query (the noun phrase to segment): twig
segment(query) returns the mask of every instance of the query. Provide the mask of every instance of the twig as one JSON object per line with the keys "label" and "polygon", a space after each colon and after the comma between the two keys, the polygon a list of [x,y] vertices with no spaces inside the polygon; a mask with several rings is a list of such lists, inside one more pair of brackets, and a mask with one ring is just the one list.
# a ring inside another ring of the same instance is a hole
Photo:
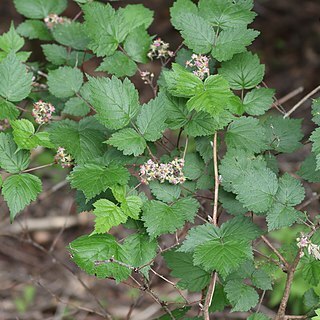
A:
{"label": "twig", "polygon": [[183,159],[185,159],[186,154],[188,146],[188,139],[189,141],[188,137],[187,135],[186,140],[185,146],[183,154]]}
{"label": "twig", "polygon": [[215,183],[214,190],[214,197],[213,216],[213,220],[212,222],[216,227],[218,223],[217,219],[218,203],[219,184],[220,184],[219,178],[218,167],[217,144],[217,131],[214,136],[213,143],[212,148],[213,146],[213,152],[214,172]]}
{"label": "twig", "polygon": [[217,273],[215,272],[213,272],[211,278],[211,279],[208,290],[206,296],[203,310],[204,314],[204,320],[210,320],[209,309],[209,308],[211,304],[214,292],[217,279]]}
{"label": "twig", "polygon": [[82,100],[90,109],[96,113],[96,111],[94,107],[84,98],[78,93],[76,93],[76,96]]}
{"label": "twig", "polygon": [[317,93],[320,89],[320,86],[318,86],[304,97],[295,105],[285,114],[283,118],[287,118],[288,117],[296,110],[307,100],[312,96]]}
{"label": "twig", "polygon": [[266,237],[262,235],[261,238],[265,243],[275,254],[280,260],[284,265],[287,271],[289,268],[289,264],[283,256],[272,244]]}
{"label": "twig", "polygon": [[26,169],[28,170],[23,170],[22,173],[32,172],[33,171],[44,168],[52,166],[54,163],[49,163],[51,164],[48,164],[32,168]]}
{"label": "twig", "polygon": [[285,96],[281,98],[277,101],[280,105],[288,101],[300,93],[304,91],[304,88],[301,86],[299,87],[286,95]]}

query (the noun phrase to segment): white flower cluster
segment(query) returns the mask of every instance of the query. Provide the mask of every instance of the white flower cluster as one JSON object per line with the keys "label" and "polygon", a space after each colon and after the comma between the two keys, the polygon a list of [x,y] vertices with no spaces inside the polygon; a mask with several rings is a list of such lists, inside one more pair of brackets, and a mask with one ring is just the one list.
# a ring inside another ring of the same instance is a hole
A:
{"label": "white flower cluster", "polygon": [[194,76],[195,75],[202,80],[210,75],[209,64],[209,59],[207,56],[203,55],[192,54],[191,59],[191,60],[186,61],[186,66],[189,67],[194,67],[197,69],[193,71]]}
{"label": "white flower cluster", "polygon": [[72,166],[73,164],[73,159],[71,155],[70,154],[66,154],[65,151],[66,151],[65,148],[61,147],[59,147],[56,154],[54,159],[56,163],[60,163],[63,168],[67,168]]}
{"label": "white flower cluster", "polygon": [[[301,238],[297,238],[297,246],[300,248],[306,248],[309,255],[313,256],[315,259],[320,260],[320,246],[313,243],[311,241],[307,236],[302,235]],[[303,257],[303,252],[302,255]]]}
{"label": "white flower cluster", "polygon": [[161,184],[167,181],[172,184],[184,183],[186,179],[182,171],[184,164],[184,159],[175,158],[174,160],[168,163],[157,163],[150,159],[147,162],[140,166],[140,170],[139,174],[141,179],[141,182],[147,184],[153,180],[159,180]]}
{"label": "white flower cluster", "polygon": [[154,59],[154,58],[158,59],[172,57],[174,54],[174,52],[169,50],[169,43],[165,43],[165,42],[160,39],[162,38],[157,38],[157,39],[153,41],[153,42],[150,46],[150,50],[147,55],[150,59]]}
{"label": "white flower cluster", "polygon": [[44,17],[44,21],[46,25],[49,29],[53,29],[57,24],[71,23],[71,20],[67,18],[58,16],[57,14],[49,14],[45,19]]}
{"label": "white flower cluster", "polygon": [[33,104],[34,107],[32,111],[32,115],[34,118],[36,123],[40,124],[44,124],[49,122],[50,121],[52,117],[52,113],[55,111],[55,107],[52,104],[44,102],[41,100]]}
{"label": "white flower cluster", "polygon": [[154,73],[152,73],[148,71],[140,71],[140,75],[142,80],[143,80],[145,84],[149,84],[152,83],[152,82],[154,78]]}

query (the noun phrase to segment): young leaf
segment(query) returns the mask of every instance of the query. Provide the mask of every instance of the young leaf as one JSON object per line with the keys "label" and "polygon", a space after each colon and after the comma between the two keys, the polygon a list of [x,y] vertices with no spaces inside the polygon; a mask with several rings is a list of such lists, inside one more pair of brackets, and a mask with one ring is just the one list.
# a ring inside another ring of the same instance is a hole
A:
{"label": "young leaf", "polygon": [[23,170],[27,168],[30,162],[30,153],[26,151],[22,150],[18,150],[13,138],[10,134],[0,133],[0,167],[6,171],[10,173],[18,173]]}
{"label": "young leaf", "polygon": [[226,285],[224,289],[227,295],[228,300],[230,301],[233,307],[232,312],[239,311],[247,311],[254,307],[258,303],[259,299],[259,296],[255,290],[251,287],[237,280],[230,280]]}
{"label": "young leaf", "polygon": [[231,88],[235,90],[249,89],[253,88],[259,84],[263,80],[265,68],[264,65],[261,65],[258,56],[253,54],[249,52],[245,52],[235,55],[230,61],[226,61],[222,63],[222,67],[218,69],[219,74],[221,74],[229,83]]}
{"label": "young leaf", "polygon": [[182,279],[178,282],[178,286],[182,289],[187,289],[192,292],[200,291],[207,286],[210,280],[211,274],[200,267],[194,265],[192,256],[190,253],[186,253],[174,251],[168,251],[163,254],[165,260],[168,267],[172,270],[170,274],[173,278],[174,277]]}
{"label": "young leaf", "polygon": [[123,185],[127,184],[129,177],[129,172],[125,168],[118,165],[113,164],[107,167],[101,165],[93,164],[83,164],[75,167],[68,177],[72,187],[81,190],[85,194],[87,201],[88,201],[97,195],[118,184]]}
{"label": "young leaf", "polygon": [[7,53],[13,52],[14,53],[18,52],[24,45],[25,42],[23,38],[19,36],[19,35],[15,29],[14,24],[12,23],[8,32],[1,35],[0,38],[0,49]]}
{"label": "young leaf", "polygon": [[121,206],[122,211],[128,216],[135,220],[139,219],[139,217],[143,203],[142,199],[138,196],[137,196],[132,195],[127,197],[122,201]]}
{"label": "young leaf", "polygon": [[192,221],[198,210],[199,204],[195,199],[189,198],[184,198],[179,200],[171,206],[168,205],[159,201],[152,200],[145,204],[143,211],[142,219],[144,222],[147,229],[148,234],[153,238],[166,233],[172,233],[183,226],[186,221]]}
{"label": "young leaf", "polygon": [[110,201],[106,199],[101,199],[93,204],[95,208],[93,214],[96,216],[95,221],[95,229],[92,234],[99,234],[108,232],[112,227],[117,226],[122,223],[126,222],[127,216],[117,205]]}
{"label": "young leaf", "polygon": [[130,128],[126,128],[114,133],[106,142],[111,145],[115,147],[119,150],[123,152],[124,155],[129,155],[134,154],[132,155],[137,156],[143,153],[146,147],[146,142],[144,138],[137,132],[134,129]]}
{"label": "young leaf", "polygon": [[45,41],[49,41],[53,40],[53,38],[49,30],[43,21],[35,20],[26,20],[18,26],[17,31],[22,36],[32,40],[37,39]]}
{"label": "young leaf", "polygon": [[11,120],[16,119],[19,115],[19,111],[14,104],[0,97],[0,120],[8,119]]}
{"label": "young leaf", "polygon": [[250,117],[242,117],[235,120],[229,125],[228,130],[226,136],[226,141],[228,148],[237,148],[246,150],[250,152],[257,153],[261,152],[267,148],[265,131],[263,127],[259,123],[257,119]]}
{"label": "young leaf", "polygon": [[60,98],[68,98],[74,96],[80,89],[83,83],[83,77],[82,73],[79,69],[75,68],[67,67],[60,67],[59,69],[55,70],[49,72],[48,77],[48,84],[49,90],[55,97]]}
{"label": "young leaf", "polygon": [[22,100],[28,96],[31,90],[32,80],[32,73],[27,72],[27,68],[18,60],[17,56],[13,54],[9,54],[5,59],[0,62],[0,75],[1,73],[0,82],[0,96],[8,100],[13,102],[17,102]]}
{"label": "young leaf", "polygon": [[42,188],[41,181],[38,177],[27,173],[23,173],[25,174],[13,175],[9,177],[4,181],[2,189],[3,196],[8,205],[10,212],[10,217],[11,223],[17,214],[33,201],[36,200],[37,195],[41,192]]}
{"label": "young leaf", "polygon": [[67,5],[67,0],[28,0],[27,2],[24,0],[14,0],[15,8],[16,6],[17,11],[28,18],[35,19],[42,19],[46,17],[50,14],[54,13],[59,15],[61,13],[66,9]]}
{"label": "young leaf", "polygon": [[123,82],[114,76],[111,79],[107,78],[90,78],[88,90],[90,95],[90,101],[97,112],[97,119],[108,128],[113,129],[120,129],[126,126],[130,121],[138,113],[139,107],[138,93],[133,84],[126,78]]}

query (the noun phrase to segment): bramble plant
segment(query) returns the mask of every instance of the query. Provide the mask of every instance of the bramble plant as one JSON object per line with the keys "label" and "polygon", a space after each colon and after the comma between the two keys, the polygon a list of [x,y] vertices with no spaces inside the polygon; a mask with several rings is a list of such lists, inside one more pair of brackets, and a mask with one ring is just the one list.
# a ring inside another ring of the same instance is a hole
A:
{"label": "bramble plant", "polygon": [[[318,195],[305,200],[304,185],[320,182],[320,127],[308,139],[312,144],[312,152],[302,164],[298,173],[279,171],[277,155],[292,152],[302,147],[301,119],[290,119],[291,114],[307,99],[317,92],[318,87],[287,113],[275,97],[275,92],[263,83],[265,69],[258,56],[247,49],[260,32],[247,27],[255,18],[252,0],[200,0],[197,5],[190,0],[177,0],[170,10],[172,24],[181,34],[184,42],[174,51],[169,43],[148,33],[148,28],[153,20],[153,12],[139,4],[127,5],[116,10],[110,5],[88,0],[75,0],[81,11],[72,20],[63,16],[68,0],[13,0],[17,11],[27,18],[24,22],[0,36],[0,142],[1,192],[10,210],[11,221],[42,192],[41,180],[33,172],[40,167],[30,167],[30,153],[36,148],[51,150],[52,162],[44,166],[60,165],[70,170],[67,179],[75,190],[79,211],[90,211],[96,218],[93,232],[76,239],[68,246],[73,261],[88,274],[128,283],[149,294],[160,305],[166,314],[158,319],[208,319],[217,312],[226,310],[248,312],[248,319],[270,319],[260,308],[266,292],[283,283],[276,319],[317,319],[319,314],[320,250],[319,220],[304,210]],[[304,313],[296,317],[286,315],[290,293],[296,273],[302,274],[304,288],[296,299],[303,302]],[[171,285],[181,297],[180,301],[162,300],[150,286],[150,273]],[[41,40],[46,63],[29,62],[30,52],[21,51],[25,43],[24,38]],[[141,106],[138,92],[129,78],[136,74],[152,91],[154,98]],[[276,245],[270,235],[290,226],[291,242]],[[105,76],[98,76],[86,69],[85,62],[90,59],[100,63],[96,71],[104,72]],[[313,101],[312,109],[313,121],[320,126],[320,99]],[[111,234],[110,230],[120,225],[127,237],[121,240]],[[170,280],[156,271],[155,264],[171,269]],[[162,64],[161,75],[152,73],[149,63]],[[188,292],[200,293],[198,301],[190,300]],[[106,311],[106,319],[113,316]]]}

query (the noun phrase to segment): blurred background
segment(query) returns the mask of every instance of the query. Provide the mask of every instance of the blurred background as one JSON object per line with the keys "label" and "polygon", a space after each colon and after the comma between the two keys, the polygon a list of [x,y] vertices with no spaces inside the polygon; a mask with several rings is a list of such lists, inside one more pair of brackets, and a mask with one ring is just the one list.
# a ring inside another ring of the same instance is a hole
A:
{"label": "blurred background", "polygon": [[[70,260],[66,247],[75,237],[92,232],[92,217],[86,213],[77,214],[73,199],[75,195],[64,181],[67,171],[58,168],[54,168],[37,172],[44,182],[44,191],[39,200],[28,207],[14,224],[10,225],[6,206],[0,198],[0,320],[23,319],[34,320],[53,319],[104,319],[104,306],[120,319],[126,319],[132,303],[139,297],[140,292],[125,285],[116,286],[111,280],[97,280],[82,273]],[[251,49],[259,55],[261,60],[266,66],[265,82],[268,87],[276,89],[278,99],[302,86],[304,91],[285,103],[284,107],[288,110],[307,93],[320,84],[320,0],[255,0],[255,11],[259,14],[251,26],[262,33],[255,41]],[[150,34],[157,35],[170,44],[172,51],[182,42],[178,32],[173,29],[170,23],[169,9],[174,1],[168,0],[147,0],[145,1],[113,1],[112,6],[117,7],[132,3],[141,3],[155,11],[155,20],[150,29]],[[12,20],[16,26],[25,19],[16,12],[12,0],[0,0],[0,34],[7,31]],[[130,318],[134,320],[152,319],[160,307],[146,296],[141,296]],[[280,169],[295,172],[309,150],[310,146],[305,146],[292,155],[280,156]],[[310,120],[310,100],[301,107],[293,114],[293,118],[303,118],[303,131],[307,137],[314,127]],[[282,292],[281,282],[271,296],[268,292],[261,310],[271,316]],[[176,299],[172,294],[172,287],[163,282],[154,280],[154,289],[165,299]],[[28,41],[25,50],[33,52],[30,61],[44,60],[38,41]],[[134,78],[135,84],[140,91],[143,102],[151,98],[150,88],[144,85],[140,79]],[[79,7],[72,1],[63,15],[72,18],[79,12]],[[299,312],[299,302],[295,301],[294,293],[289,307],[291,312]],[[49,155],[44,154],[36,159],[40,164],[50,162]],[[87,62],[86,72],[96,69],[97,62]],[[288,231],[276,237],[280,239],[290,238],[292,234]],[[157,74],[161,67],[155,63],[150,68]],[[247,315],[234,313],[234,319],[243,319]],[[319,203],[313,203],[311,210],[319,211]],[[298,280],[296,288],[300,287]]]}

